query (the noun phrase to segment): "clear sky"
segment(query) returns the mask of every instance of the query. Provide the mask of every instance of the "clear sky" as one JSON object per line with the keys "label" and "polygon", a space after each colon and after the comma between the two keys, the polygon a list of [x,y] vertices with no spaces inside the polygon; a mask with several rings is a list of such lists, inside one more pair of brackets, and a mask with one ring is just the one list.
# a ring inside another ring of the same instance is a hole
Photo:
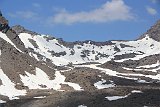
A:
{"label": "clear sky", "polygon": [[35,31],[42,34],[47,34],[52,35],[58,38],[62,38],[67,41],[86,40],[104,41],[111,40],[128,40],[135,39],[145,32],[160,18],[160,0],[0,0],[0,7],[5,17],[10,21],[10,26],[17,25],[21,25],[28,29]]}

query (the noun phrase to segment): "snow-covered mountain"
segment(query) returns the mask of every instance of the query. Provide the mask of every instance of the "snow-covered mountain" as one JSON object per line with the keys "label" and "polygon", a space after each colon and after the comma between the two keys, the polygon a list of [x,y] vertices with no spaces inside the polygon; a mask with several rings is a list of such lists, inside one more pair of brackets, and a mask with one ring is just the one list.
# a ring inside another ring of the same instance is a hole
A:
{"label": "snow-covered mountain", "polygon": [[[19,25],[11,28],[5,33],[0,32],[0,102],[5,104],[2,106],[11,107],[87,107],[115,107],[119,106],[126,107],[130,106],[137,107],[153,106],[157,107],[160,106],[160,55],[160,20],[155,25],[137,40],[129,41],[115,41],[97,42],[89,40],[85,41],[67,42],[49,35],[43,35],[30,31]],[[145,95],[146,99],[143,99]]]}

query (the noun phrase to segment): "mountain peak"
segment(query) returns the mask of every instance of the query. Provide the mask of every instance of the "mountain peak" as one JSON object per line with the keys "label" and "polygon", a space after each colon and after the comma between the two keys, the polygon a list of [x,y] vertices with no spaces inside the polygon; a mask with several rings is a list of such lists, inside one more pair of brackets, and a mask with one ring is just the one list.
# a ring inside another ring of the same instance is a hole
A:
{"label": "mountain peak", "polygon": [[145,34],[140,37],[140,39],[145,37],[146,34],[151,38],[157,41],[160,41],[160,20],[158,20]]}
{"label": "mountain peak", "polygon": [[160,21],[159,19],[155,25],[151,27],[152,28],[148,30],[147,33],[150,37],[157,41],[160,41]]}
{"label": "mountain peak", "polygon": [[16,25],[12,27],[12,31],[13,30],[17,33],[15,34],[26,33],[33,35],[38,35],[38,33],[36,33],[36,32],[25,29],[23,26],[19,25]]}

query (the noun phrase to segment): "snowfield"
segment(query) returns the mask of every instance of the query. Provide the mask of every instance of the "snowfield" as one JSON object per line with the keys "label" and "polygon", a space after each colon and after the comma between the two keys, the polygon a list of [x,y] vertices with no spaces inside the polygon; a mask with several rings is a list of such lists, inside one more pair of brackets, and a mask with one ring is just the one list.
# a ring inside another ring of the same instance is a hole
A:
{"label": "snowfield", "polygon": [[[49,40],[47,41],[46,39],[47,35],[36,35],[32,36],[31,34],[23,33],[22,32],[19,36],[22,41],[25,45],[26,48],[30,48],[34,49],[34,51],[44,56],[44,60],[47,58],[51,59],[54,64],[59,65],[66,65],[71,62],[75,64],[77,64],[89,62],[95,62],[104,63],[111,60],[112,59],[114,59],[116,55],[130,54],[133,53],[137,54],[136,56],[132,58],[128,58],[117,60],[114,61],[118,62],[122,62],[130,59],[133,60],[138,60],[147,56],[158,54],[160,53],[160,43],[154,40],[147,35],[146,36],[146,37],[140,40],[134,41],[110,41],[114,44],[110,45],[99,46],[89,43],[91,42],[86,43],[82,43],[84,44],[82,45],[75,44],[73,48],[70,48],[63,45],[59,43],[57,39]],[[64,53],[66,54],[59,57],[53,56],[52,57],[51,52],[59,53],[62,52],[66,52]],[[35,48],[31,42],[29,41],[31,40],[36,41],[36,43],[38,47]],[[81,57],[82,53],[86,51],[87,49],[87,52],[86,57]],[[37,59],[38,59],[37,56],[32,53],[31,52],[31,56]],[[127,46],[123,48],[122,49],[121,45],[122,44]],[[100,53],[104,55],[103,57],[100,57]],[[120,51],[116,51],[115,48],[118,48],[119,50]],[[76,54],[72,54],[72,52],[74,53]],[[97,56],[97,60],[96,58]]]}

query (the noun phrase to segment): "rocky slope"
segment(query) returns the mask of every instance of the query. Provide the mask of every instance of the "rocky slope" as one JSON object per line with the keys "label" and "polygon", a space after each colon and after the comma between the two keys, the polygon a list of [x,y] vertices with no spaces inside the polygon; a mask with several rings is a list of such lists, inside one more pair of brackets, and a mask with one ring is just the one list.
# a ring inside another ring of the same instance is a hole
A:
{"label": "rocky slope", "polygon": [[155,25],[137,40],[129,41],[108,41],[104,42],[86,41],[67,42],[61,39],[58,39],[48,35],[43,35],[30,31],[19,25],[11,28],[5,34],[0,31],[0,102],[2,107],[129,107],[127,106],[136,107],[159,107],[160,105],[160,54],[160,25],[159,20]]}

